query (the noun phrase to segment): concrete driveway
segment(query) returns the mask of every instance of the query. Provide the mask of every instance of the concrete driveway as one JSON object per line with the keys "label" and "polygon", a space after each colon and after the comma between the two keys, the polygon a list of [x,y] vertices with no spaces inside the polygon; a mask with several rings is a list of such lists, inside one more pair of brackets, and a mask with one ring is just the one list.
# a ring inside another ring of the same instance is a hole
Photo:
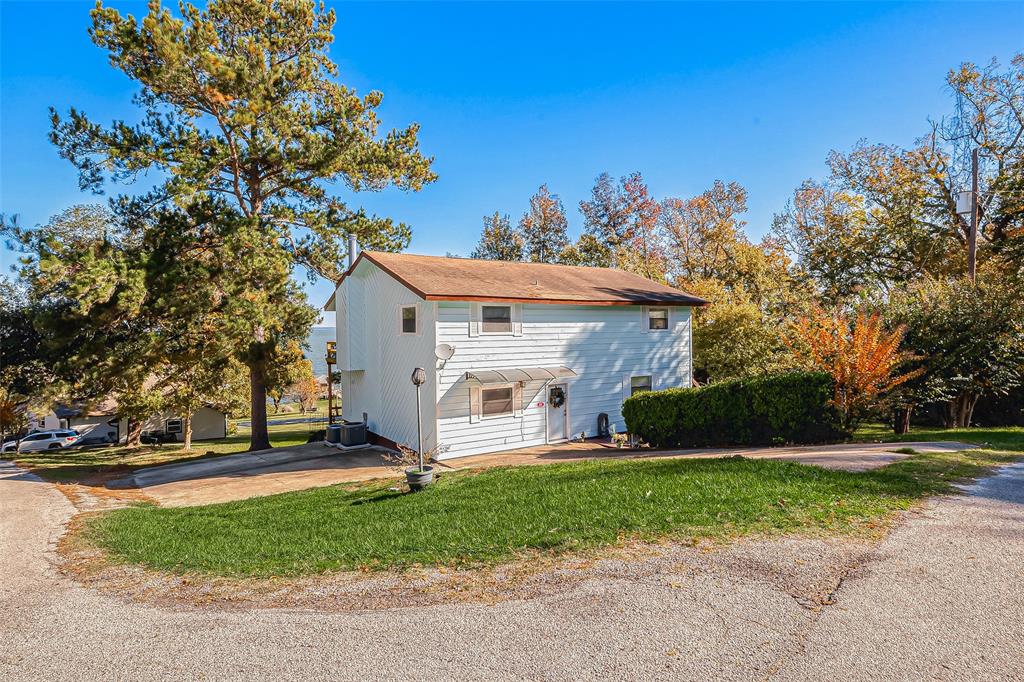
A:
{"label": "concrete driveway", "polygon": [[[399,471],[385,461],[378,448],[340,452],[317,442],[296,447],[210,458],[142,469],[125,478],[108,483],[109,488],[136,489],[162,506],[187,506],[229,501],[335,484],[400,476]],[[623,450],[606,446],[596,441],[584,441],[445,460],[438,465],[441,470],[536,465],[597,459],[638,458],[689,458],[742,456],[763,459],[777,459],[849,471],[861,471],[882,466],[909,456],[894,450],[910,448],[918,452],[956,451],[976,447],[968,444],[951,442],[874,443],[762,448],[728,448],[681,450]]]}
{"label": "concrete driveway", "polygon": [[[809,680],[1024,679],[1024,594],[1019,585],[1024,558],[1024,466],[1012,467],[972,488],[968,496],[938,499],[910,516],[879,545],[814,539],[750,540],[710,551],[668,545],[652,557],[581,564],[573,581],[560,583],[563,568],[543,574],[546,588],[539,596],[512,597],[495,603],[451,601],[437,606],[332,612],[309,608],[266,609],[236,603],[201,608],[138,603],[87,588],[63,576],[54,547],[75,510],[55,487],[0,462],[0,680],[312,679],[491,680],[535,679],[726,680]],[[161,583],[153,580],[148,592],[160,593]]]}
{"label": "concrete driveway", "polygon": [[289,448],[280,448],[250,453],[245,453],[140,469],[127,477],[109,482],[106,487],[114,489],[137,489],[150,499],[163,506],[186,506],[230,501],[342,483],[399,476],[398,472],[384,460],[382,450],[373,447],[342,452],[318,442]]}

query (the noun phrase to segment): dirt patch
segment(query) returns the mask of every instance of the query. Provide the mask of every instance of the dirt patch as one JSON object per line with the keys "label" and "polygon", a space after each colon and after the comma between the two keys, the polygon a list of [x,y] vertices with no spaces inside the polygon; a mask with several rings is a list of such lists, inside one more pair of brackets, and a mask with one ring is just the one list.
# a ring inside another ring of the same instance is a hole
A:
{"label": "dirt patch", "polygon": [[146,503],[155,504],[154,500],[139,490],[113,490],[89,484],[79,483],[54,483],[54,487],[69,499],[74,507],[81,512],[88,512],[108,510],[124,507],[133,504]]}

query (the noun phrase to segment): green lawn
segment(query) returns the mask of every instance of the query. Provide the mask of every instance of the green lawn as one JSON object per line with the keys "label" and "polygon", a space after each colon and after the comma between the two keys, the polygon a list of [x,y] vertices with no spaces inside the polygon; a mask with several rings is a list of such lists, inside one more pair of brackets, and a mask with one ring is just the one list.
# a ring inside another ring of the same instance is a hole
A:
{"label": "green lawn", "polygon": [[[1011,461],[1021,454],[975,450],[970,452],[917,455],[879,470],[859,474],[828,470],[775,460],[720,459],[628,460],[561,464],[445,474],[437,485],[417,494],[391,492],[385,483],[330,487],[202,507],[184,508],[131,507],[94,518],[86,533],[115,560],[140,563],[157,569],[231,576],[299,575],[339,569],[405,567],[416,564],[468,565],[506,561],[531,550],[556,552],[612,545],[626,538],[726,538],[755,533],[856,533],[875,528],[892,513],[909,507],[927,496],[949,491],[953,481],[981,475],[987,468]],[[1024,432],[1018,432],[1016,449],[1024,452]]]}
{"label": "green lawn", "polygon": [[[145,445],[135,448],[120,446],[107,448],[87,449],[54,450],[6,455],[15,458],[17,463],[48,480],[62,482],[82,481],[98,475],[121,473],[144,467],[243,452],[247,450],[249,443],[249,433],[247,429],[240,429],[237,434],[223,439],[194,442],[191,452],[184,451],[179,444],[167,444],[160,446]],[[306,424],[269,426],[269,430],[273,447],[295,446],[307,442],[310,429]]]}
{"label": "green lawn", "polygon": [[891,426],[879,424],[866,424],[857,429],[853,437],[855,441],[886,442],[931,441],[956,441],[969,443],[996,450],[1024,451],[1024,427],[975,427],[954,429],[919,427],[912,427],[910,433],[898,436],[894,434]]}

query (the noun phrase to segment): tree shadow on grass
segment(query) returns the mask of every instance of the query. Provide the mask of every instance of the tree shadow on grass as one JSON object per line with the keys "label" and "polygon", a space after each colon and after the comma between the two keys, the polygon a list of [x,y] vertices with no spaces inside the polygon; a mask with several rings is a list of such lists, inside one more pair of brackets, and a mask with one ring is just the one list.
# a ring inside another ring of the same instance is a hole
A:
{"label": "tree shadow on grass", "polygon": [[357,506],[382,502],[403,497],[411,493],[395,490],[386,490],[375,494],[352,501],[349,506]]}

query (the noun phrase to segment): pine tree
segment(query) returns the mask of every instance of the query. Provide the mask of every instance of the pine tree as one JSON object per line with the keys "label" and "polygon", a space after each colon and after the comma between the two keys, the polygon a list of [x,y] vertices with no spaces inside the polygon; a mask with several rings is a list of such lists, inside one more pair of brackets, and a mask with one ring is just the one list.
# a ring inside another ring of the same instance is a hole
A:
{"label": "pine tree", "polygon": [[481,237],[470,257],[478,259],[512,261],[523,261],[525,247],[522,235],[511,226],[509,216],[503,215],[496,211],[493,215],[484,217]]}
{"label": "pine tree", "polygon": [[78,170],[81,188],[99,190],[106,181],[129,181],[142,173],[155,172],[167,179],[139,204],[206,205],[216,234],[198,234],[187,252],[200,252],[209,257],[214,274],[221,276],[220,295],[238,299],[223,307],[242,317],[221,316],[220,336],[236,342],[235,353],[249,368],[252,398],[252,450],[270,447],[266,424],[266,372],[269,359],[280,344],[305,336],[315,314],[290,279],[293,269],[305,268],[312,276],[336,277],[343,259],[347,233],[356,234],[366,247],[398,251],[409,243],[410,228],[351,207],[329,192],[330,183],[342,183],[352,190],[379,190],[391,185],[414,192],[435,179],[429,160],[418,152],[417,125],[379,135],[381,93],[373,91],[364,96],[337,82],[337,68],[328,55],[335,15],[313,1],[211,0],[203,10],[183,4],[180,19],[154,1],[141,21],[98,3],[92,14],[91,39],[109,54],[111,64],[142,86],[136,101],[142,109],[136,126],[120,121],[104,128],[73,108],[65,118],[52,111],[51,140]]}
{"label": "pine tree", "polygon": [[525,254],[531,262],[553,263],[557,262],[561,253],[569,244],[567,233],[568,224],[563,205],[558,195],[551,193],[544,183],[531,198],[529,210],[524,214],[519,223],[519,229],[525,245]]}

